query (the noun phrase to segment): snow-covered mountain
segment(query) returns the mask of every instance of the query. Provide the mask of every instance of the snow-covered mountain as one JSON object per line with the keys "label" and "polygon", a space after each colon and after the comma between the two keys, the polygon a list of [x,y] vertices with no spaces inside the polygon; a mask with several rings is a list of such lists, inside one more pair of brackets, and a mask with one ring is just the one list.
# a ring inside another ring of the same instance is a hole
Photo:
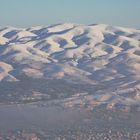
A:
{"label": "snow-covered mountain", "polygon": [[103,86],[103,90],[93,91],[99,94],[106,93],[106,97],[102,96],[99,100],[106,101],[113,101],[116,96],[120,103],[127,101],[135,104],[140,102],[140,30],[118,27],[111,26],[102,24],[96,25],[88,25],[90,26],[68,23],[49,26],[41,26],[28,28],[26,29],[10,27],[0,28],[0,81],[9,81],[13,82],[23,80],[19,78],[23,75],[25,75],[36,80],[43,78],[44,79],[61,79],[71,83],[90,84],[92,85]]}

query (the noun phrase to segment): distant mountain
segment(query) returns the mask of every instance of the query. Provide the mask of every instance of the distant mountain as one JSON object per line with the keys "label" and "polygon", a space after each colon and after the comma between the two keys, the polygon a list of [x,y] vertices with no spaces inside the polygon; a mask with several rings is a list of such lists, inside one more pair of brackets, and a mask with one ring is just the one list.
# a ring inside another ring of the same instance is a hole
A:
{"label": "distant mountain", "polygon": [[102,24],[96,25],[90,25],[88,26],[68,23],[49,26],[43,26],[33,27],[26,29],[19,29],[11,27],[0,28],[0,81],[2,82],[7,81],[16,82],[24,80],[23,76],[36,80],[44,79],[49,80],[62,80],[67,82],[71,84],[87,84],[95,86],[103,86],[102,90],[94,91],[93,92],[98,94],[107,95],[106,97],[102,96],[102,101],[108,101],[113,102],[115,98],[119,103],[136,104],[140,102],[140,30],[111,26]]}

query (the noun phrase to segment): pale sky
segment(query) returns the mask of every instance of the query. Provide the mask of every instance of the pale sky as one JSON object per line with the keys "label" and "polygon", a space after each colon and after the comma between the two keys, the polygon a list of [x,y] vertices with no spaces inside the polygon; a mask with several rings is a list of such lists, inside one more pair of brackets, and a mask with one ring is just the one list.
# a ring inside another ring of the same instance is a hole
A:
{"label": "pale sky", "polygon": [[140,0],[0,0],[0,26],[5,26],[10,25],[8,26],[22,27],[26,27],[40,25],[47,25],[60,23],[67,22],[77,23],[84,24],[91,24],[100,23],[104,24],[117,25],[121,26],[128,27],[140,28]]}

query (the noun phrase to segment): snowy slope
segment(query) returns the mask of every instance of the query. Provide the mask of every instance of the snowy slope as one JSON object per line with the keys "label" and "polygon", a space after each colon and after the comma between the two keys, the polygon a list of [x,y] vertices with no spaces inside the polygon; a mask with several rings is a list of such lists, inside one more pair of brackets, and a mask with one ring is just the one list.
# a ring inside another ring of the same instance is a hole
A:
{"label": "snowy slope", "polygon": [[41,26],[28,28],[29,29],[19,29],[10,27],[0,28],[0,81],[13,81],[22,80],[18,78],[21,75],[25,75],[32,78],[61,79],[65,80],[69,82],[84,83],[96,85],[105,87],[103,91],[96,91],[101,94],[105,92],[108,94],[110,94],[106,100],[114,100],[115,97],[122,96],[118,102],[123,102],[123,97],[127,96],[128,98],[126,100],[130,98],[136,103],[140,103],[140,30],[119,27],[115,27],[107,25],[102,24],[96,25],[88,25],[90,26],[68,23],[64,23],[45,27]]}

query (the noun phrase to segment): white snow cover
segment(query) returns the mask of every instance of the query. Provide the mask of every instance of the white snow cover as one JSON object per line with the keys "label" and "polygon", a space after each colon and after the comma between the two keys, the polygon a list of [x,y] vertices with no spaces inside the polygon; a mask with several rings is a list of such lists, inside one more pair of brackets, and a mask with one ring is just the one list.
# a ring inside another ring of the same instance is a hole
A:
{"label": "white snow cover", "polygon": [[[43,27],[45,26],[32,27],[27,29],[19,29],[10,27],[0,28],[0,81],[7,80],[13,81],[18,80],[17,76],[21,74],[34,78],[48,78],[61,79],[73,82],[86,83],[95,85],[99,86],[104,85],[103,91],[98,91],[100,94],[104,92],[108,93],[101,97],[101,101],[114,100],[114,97],[119,97],[115,93],[129,97],[124,100],[127,101],[131,97],[135,103],[140,103],[140,30],[120,27],[111,26],[102,24],[94,25],[81,25],[69,23],[66,23]],[[122,98],[117,102],[121,102],[125,99]]]}

